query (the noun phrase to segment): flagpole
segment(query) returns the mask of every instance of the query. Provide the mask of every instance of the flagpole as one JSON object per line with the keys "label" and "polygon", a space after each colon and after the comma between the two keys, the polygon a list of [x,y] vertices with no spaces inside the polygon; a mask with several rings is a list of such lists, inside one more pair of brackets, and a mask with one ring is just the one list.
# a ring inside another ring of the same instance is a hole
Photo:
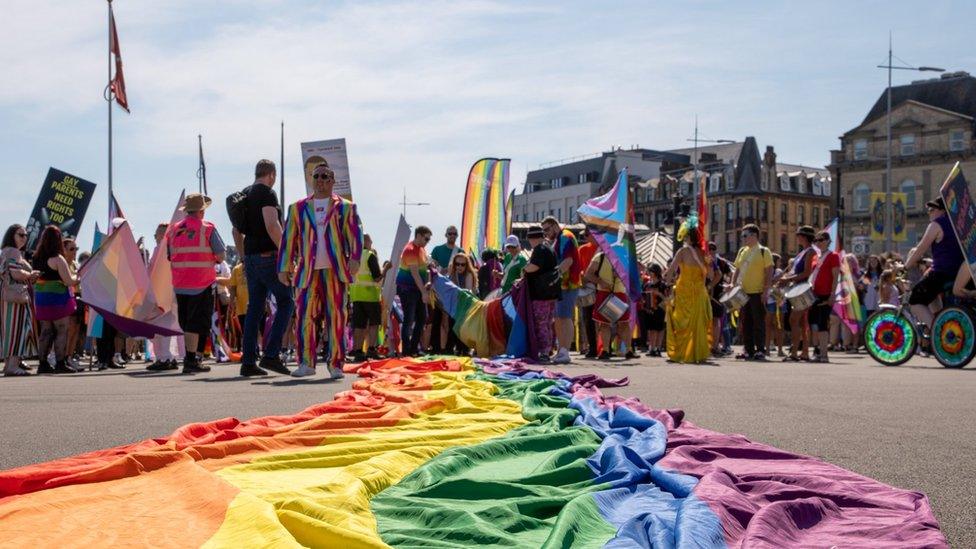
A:
{"label": "flagpole", "polygon": [[282,209],[286,207],[285,196],[285,185],[284,162],[284,125],[282,120],[281,122],[281,129],[280,152],[280,173],[281,177],[280,190],[280,201]]}
{"label": "flagpole", "polygon": [[208,191],[206,181],[206,171],[202,148],[202,135],[198,134],[198,149],[199,153],[198,166],[198,180],[199,192],[205,195],[208,195]]}
{"label": "flagpole", "polygon": [[[113,93],[111,88],[112,74],[112,9],[111,4],[112,0],[107,0],[108,10],[108,53],[107,57],[108,79],[108,83],[105,94],[108,107],[108,183],[109,205],[109,211],[111,211],[111,203],[113,195],[113,137],[112,114],[112,105]],[[108,223],[111,224],[111,218]]]}

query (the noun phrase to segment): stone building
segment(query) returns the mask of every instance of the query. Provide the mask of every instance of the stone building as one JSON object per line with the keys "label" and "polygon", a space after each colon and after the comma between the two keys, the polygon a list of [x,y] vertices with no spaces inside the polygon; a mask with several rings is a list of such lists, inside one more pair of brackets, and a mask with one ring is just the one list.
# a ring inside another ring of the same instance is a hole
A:
{"label": "stone building", "polygon": [[[513,202],[513,222],[537,222],[549,215],[556,217],[563,224],[578,223],[577,210],[585,201],[610,189],[616,181],[620,170],[627,167],[630,182],[644,181],[658,176],[662,169],[666,170],[682,162],[687,163],[687,157],[648,149],[634,148],[630,149],[617,149],[591,156],[550,163],[528,173],[522,192],[515,195]],[[644,223],[643,217],[638,215],[637,222]]]}
{"label": "stone building", "polygon": [[[740,226],[749,223],[756,223],[761,229],[761,241],[775,252],[791,254],[795,251],[795,230],[802,225],[825,226],[830,220],[830,177],[826,169],[793,164],[778,163],[774,147],[768,146],[761,157],[755,137],[748,137],[742,142],[697,148],[699,179],[705,182],[709,210],[707,233],[723,255],[733,256],[740,247]],[[693,149],[681,149],[666,152],[685,155],[686,163],[669,172],[664,171],[657,189],[643,189],[648,195],[643,204],[646,222],[651,228],[666,227],[673,214],[675,192],[679,193],[686,208],[694,208],[698,188],[694,181]],[[642,203],[638,200],[637,210],[642,209]]]}
{"label": "stone building", "polygon": [[[892,147],[892,191],[906,193],[907,220],[905,241],[893,243],[897,251],[905,253],[920,239],[928,222],[924,204],[938,195],[940,186],[956,161],[961,162],[962,170],[968,181],[976,179],[976,156],[973,145],[974,118],[976,114],[976,79],[965,72],[946,73],[939,77],[892,88]],[[841,149],[831,151],[831,163],[828,167],[839,192],[835,194],[835,207],[842,212],[844,241],[847,248],[860,254],[884,252],[884,242],[871,241],[870,197],[872,192],[883,192],[886,178],[887,121],[886,117],[887,89],[883,91],[860,124],[840,137]]]}

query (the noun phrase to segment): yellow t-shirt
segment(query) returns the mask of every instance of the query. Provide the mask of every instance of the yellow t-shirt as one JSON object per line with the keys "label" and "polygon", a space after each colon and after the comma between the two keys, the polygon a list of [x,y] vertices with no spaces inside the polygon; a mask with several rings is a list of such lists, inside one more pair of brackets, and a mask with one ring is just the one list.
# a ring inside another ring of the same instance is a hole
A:
{"label": "yellow t-shirt", "polygon": [[773,266],[772,255],[768,248],[758,244],[758,250],[745,246],[740,249],[735,260],[734,264],[736,268],[742,270],[738,280],[746,294],[753,294],[762,293],[764,289],[765,277],[765,269]]}
{"label": "yellow t-shirt", "polygon": [[626,293],[627,290],[622,281],[616,274],[609,259],[605,258],[603,252],[597,252],[593,257],[591,263],[596,262],[598,266],[596,274],[600,279],[612,287],[612,293]]}
{"label": "yellow t-shirt", "polygon": [[246,314],[248,302],[248,292],[247,283],[244,275],[243,264],[241,262],[233,268],[231,275],[231,286],[235,291],[235,314],[239,316]]}

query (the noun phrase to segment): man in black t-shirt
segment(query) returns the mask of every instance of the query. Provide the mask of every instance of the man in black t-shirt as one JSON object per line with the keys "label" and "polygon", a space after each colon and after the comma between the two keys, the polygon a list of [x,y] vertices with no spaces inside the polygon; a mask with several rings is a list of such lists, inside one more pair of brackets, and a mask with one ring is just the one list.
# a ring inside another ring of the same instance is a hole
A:
{"label": "man in black t-shirt", "polygon": [[[243,260],[248,289],[249,299],[243,332],[243,354],[240,374],[244,376],[267,375],[265,368],[287,375],[289,371],[280,357],[282,339],[294,310],[294,301],[291,289],[278,279],[277,259],[279,246],[282,236],[281,211],[276,193],[272,190],[276,180],[276,166],[271,160],[260,160],[255,167],[255,183],[248,189],[246,203],[247,228],[243,235],[234,229],[234,239],[239,250],[243,250]],[[276,310],[271,330],[259,366],[257,360],[259,326],[269,293],[275,297]]]}
{"label": "man in black t-shirt", "polygon": [[532,249],[531,257],[523,270],[523,275],[526,280],[532,309],[534,333],[530,333],[530,339],[535,342],[538,350],[537,356],[531,357],[544,364],[551,362],[550,355],[553,344],[553,318],[556,302],[561,293],[561,280],[557,272],[557,256],[545,241],[542,227],[534,226],[527,231],[527,239]]}

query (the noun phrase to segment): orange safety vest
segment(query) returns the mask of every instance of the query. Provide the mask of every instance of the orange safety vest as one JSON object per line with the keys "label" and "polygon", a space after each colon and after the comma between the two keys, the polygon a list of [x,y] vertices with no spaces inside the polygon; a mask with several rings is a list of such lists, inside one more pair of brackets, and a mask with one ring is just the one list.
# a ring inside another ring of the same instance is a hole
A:
{"label": "orange safety vest", "polygon": [[214,268],[216,257],[210,245],[210,238],[215,229],[213,223],[190,216],[186,218],[175,226],[172,230],[169,237],[169,255],[172,269],[173,287],[183,289],[204,289],[214,284],[216,279],[216,273]]}

